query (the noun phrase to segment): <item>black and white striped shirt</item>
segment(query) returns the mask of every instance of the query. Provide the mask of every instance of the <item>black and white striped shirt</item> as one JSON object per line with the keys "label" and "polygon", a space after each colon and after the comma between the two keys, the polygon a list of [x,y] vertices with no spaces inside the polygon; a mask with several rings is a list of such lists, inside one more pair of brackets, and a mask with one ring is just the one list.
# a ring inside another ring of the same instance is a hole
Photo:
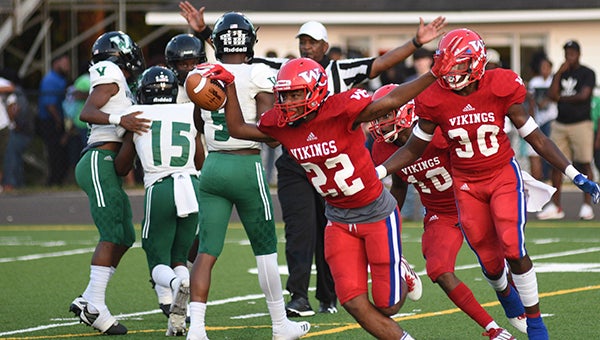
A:
{"label": "black and white striped shirt", "polygon": [[[328,89],[329,95],[340,93],[348,90],[356,85],[366,82],[369,78],[369,74],[371,70],[372,64],[375,58],[359,58],[336,60],[330,60],[326,55],[320,63],[323,66],[328,77]],[[252,59],[251,63],[262,63],[277,71],[290,59],[284,58],[255,58]]]}

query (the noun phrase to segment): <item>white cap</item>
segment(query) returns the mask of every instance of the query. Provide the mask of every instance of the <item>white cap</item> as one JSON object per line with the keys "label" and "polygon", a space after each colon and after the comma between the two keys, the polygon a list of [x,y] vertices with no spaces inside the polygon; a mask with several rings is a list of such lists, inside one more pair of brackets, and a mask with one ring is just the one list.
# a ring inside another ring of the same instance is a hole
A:
{"label": "white cap", "polygon": [[486,54],[487,59],[488,63],[496,64],[497,65],[501,65],[502,63],[501,61],[499,52],[497,50],[493,49],[489,48],[491,49],[487,49]]}
{"label": "white cap", "polygon": [[307,35],[311,37],[316,40],[322,40],[328,43],[328,36],[327,31],[324,25],[319,22],[315,21],[308,21],[302,25],[297,34],[295,38],[299,38],[302,35]]}

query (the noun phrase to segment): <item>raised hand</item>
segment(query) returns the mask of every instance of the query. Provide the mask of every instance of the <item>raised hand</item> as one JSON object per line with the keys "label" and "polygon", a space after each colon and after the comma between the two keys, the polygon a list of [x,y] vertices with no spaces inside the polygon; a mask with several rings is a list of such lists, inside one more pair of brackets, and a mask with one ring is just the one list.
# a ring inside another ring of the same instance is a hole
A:
{"label": "raised hand", "polygon": [[573,183],[580,189],[586,193],[590,194],[592,199],[593,203],[596,204],[600,201],[600,186],[596,182],[589,180],[584,174],[579,174],[573,179]]}
{"label": "raised hand", "polygon": [[224,82],[225,86],[229,85],[233,82],[235,78],[233,74],[228,71],[220,64],[202,63],[204,64],[197,65],[196,69],[202,76],[206,78],[218,80]]}
{"label": "raised hand", "polygon": [[445,17],[439,16],[431,22],[425,26],[423,18],[420,18],[420,22],[415,38],[417,43],[424,44],[428,43],[436,38],[440,36],[444,33],[443,28],[446,26]]}
{"label": "raised hand", "polygon": [[206,24],[204,20],[204,15],[205,7],[201,7],[197,9],[188,1],[183,1],[179,3],[179,7],[181,10],[180,15],[185,18],[189,25],[194,31],[199,32],[203,31],[206,27]]}

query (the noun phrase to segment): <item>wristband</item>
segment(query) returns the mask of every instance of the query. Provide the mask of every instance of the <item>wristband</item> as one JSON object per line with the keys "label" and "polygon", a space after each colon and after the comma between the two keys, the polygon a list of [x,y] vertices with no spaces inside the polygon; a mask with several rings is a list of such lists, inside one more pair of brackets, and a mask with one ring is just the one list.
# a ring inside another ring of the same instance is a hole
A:
{"label": "wristband", "polygon": [[121,116],[119,115],[113,114],[109,114],[108,116],[108,120],[110,124],[119,125],[121,121]]}
{"label": "wristband", "polygon": [[412,43],[416,48],[420,48],[424,45],[419,43],[418,44],[416,37],[413,37],[412,39]]}
{"label": "wristband", "polygon": [[387,169],[382,165],[380,165],[375,168],[375,169],[379,179],[381,180],[387,176]]}
{"label": "wristband", "polygon": [[205,29],[204,29],[200,32],[197,33],[197,36],[203,41],[208,41],[211,37],[213,32],[211,28],[207,25],[206,25]]}
{"label": "wristband", "polygon": [[573,181],[576,176],[580,174],[580,172],[571,164],[569,164],[566,168],[564,172],[564,174],[568,177]]}

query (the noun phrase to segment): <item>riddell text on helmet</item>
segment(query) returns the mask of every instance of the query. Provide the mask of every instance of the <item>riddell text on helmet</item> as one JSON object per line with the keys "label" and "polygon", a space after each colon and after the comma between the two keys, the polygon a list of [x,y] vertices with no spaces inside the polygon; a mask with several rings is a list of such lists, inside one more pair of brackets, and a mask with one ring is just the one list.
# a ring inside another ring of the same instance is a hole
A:
{"label": "riddell text on helmet", "polygon": [[226,53],[234,53],[247,52],[247,47],[223,47],[223,52]]}

